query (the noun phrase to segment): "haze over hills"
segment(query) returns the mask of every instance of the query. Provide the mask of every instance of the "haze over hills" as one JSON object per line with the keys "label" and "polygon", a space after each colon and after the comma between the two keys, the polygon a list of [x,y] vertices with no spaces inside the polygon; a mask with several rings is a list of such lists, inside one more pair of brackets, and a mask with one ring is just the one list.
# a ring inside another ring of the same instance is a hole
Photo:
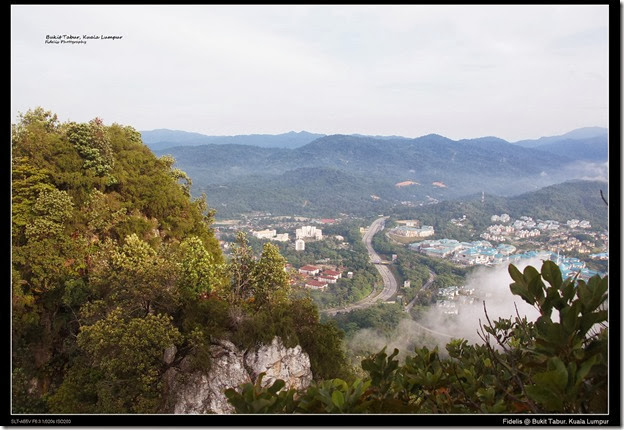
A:
{"label": "haze over hills", "polygon": [[571,131],[562,135],[554,136],[547,136],[537,139],[523,140],[515,142],[515,144],[526,147],[538,147],[542,145],[555,143],[560,141],[589,139],[599,137],[606,137],[608,134],[608,129],[601,127],[583,127]]}
{"label": "haze over hills", "polygon": [[577,129],[559,136],[544,137],[533,140],[526,140],[515,142],[518,145],[529,148],[533,148],[552,153],[556,155],[565,155],[577,159],[591,161],[605,161],[608,157],[608,129],[600,127],[587,127]]}
{"label": "haze over hills", "polygon": [[[534,190],[568,180],[607,177],[607,151],[586,149],[593,138],[574,139],[579,151],[565,150],[566,140],[547,143],[551,151],[514,144],[495,137],[488,137],[455,141],[439,135],[432,134],[414,139],[398,138],[378,138],[350,135],[334,135],[320,137],[305,145],[292,149],[230,144],[189,145],[153,150],[158,155],[171,154],[176,160],[176,166],[186,172],[193,180],[192,192],[197,195],[205,191],[211,206],[218,208],[217,216],[224,217],[247,211],[263,211],[284,213],[321,214],[325,211],[347,210],[363,214],[372,208],[389,207],[399,204],[413,204],[455,198],[478,192],[507,196]],[[552,150],[564,152],[553,157]]]}
{"label": "haze over hills", "polygon": [[210,136],[197,133],[192,133],[183,131],[164,129],[147,131],[141,131],[142,139],[145,144],[153,150],[160,150],[173,147],[182,146],[194,146],[210,144],[232,144],[276,148],[297,148],[326,135],[311,133],[305,131],[297,132],[291,131],[287,133],[274,135],[264,134],[241,135],[231,136]]}
{"label": "haze over hills", "polygon": [[[195,146],[209,144],[233,144],[280,148],[295,148],[306,145],[316,139],[328,135],[302,131],[298,132],[292,131],[280,134],[260,134],[225,136],[214,136],[178,130],[164,129],[141,131],[143,142],[154,151],[172,147],[183,146]],[[608,129],[601,127],[583,127],[558,136],[548,136],[537,139],[532,139],[510,142],[521,146],[534,148],[544,145],[567,141],[582,141],[586,139],[603,138],[608,137]],[[408,140],[413,138],[395,135],[390,136],[357,134],[350,134],[356,137],[369,137],[381,140],[403,139]]]}

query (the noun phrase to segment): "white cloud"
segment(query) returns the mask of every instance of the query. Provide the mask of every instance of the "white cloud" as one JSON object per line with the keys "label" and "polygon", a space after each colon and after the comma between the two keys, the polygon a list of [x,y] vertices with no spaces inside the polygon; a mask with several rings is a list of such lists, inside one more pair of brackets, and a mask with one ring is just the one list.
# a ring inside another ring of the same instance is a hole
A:
{"label": "white cloud", "polygon": [[[537,137],[588,125],[607,126],[608,109],[607,6],[434,6],[420,5],[390,6],[47,6],[11,6],[12,115],[38,105],[54,110],[63,118],[86,120],[95,116],[145,129],[161,127],[220,134],[306,130],[328,133],[400,134],[413,137],[435,132],[457,139],[493,134],[511,141]],[[43,41],[45,34],[59,32],[124,34],[123,41],[70,47],[46,46]]]}

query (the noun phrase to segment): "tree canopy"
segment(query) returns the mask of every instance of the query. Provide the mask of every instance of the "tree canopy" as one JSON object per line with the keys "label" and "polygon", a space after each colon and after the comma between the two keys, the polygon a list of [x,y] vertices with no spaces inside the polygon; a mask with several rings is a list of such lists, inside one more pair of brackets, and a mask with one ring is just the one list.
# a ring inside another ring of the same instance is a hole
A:
{"label": "tree canopy", "polygon": [[[315,373],[320,377],[334,377],[344,373],[341,333],[330,324],[321,324],[315,307],[309,299],[291,299],[284,259],[274,245],[266,245],[259,256],[254,255],[242,237],[238,256],[226,262],[210,225],[216,212],[208,208],[206,197],[190,199],[190,177],[174,167],[175,161],[170,157],[156,158],[142,142],[137,130],[116,124],[107,126],[98,118],[86,123],[61,123],[53,113],[37,108],[22,115],[12,129],[12,349],[13,412],[106,413],[156,413],[162,405],[162,376],[167,367],[163,360],[164,350],[175,346],[180,355],[192,355],[199,367],[210,367],[205,351],[211,340],[224,337],[248,348],[279,334],[288,345],[302,344],[310,355]],[[332,357],[332,368],[323,368],[322,357]]]}

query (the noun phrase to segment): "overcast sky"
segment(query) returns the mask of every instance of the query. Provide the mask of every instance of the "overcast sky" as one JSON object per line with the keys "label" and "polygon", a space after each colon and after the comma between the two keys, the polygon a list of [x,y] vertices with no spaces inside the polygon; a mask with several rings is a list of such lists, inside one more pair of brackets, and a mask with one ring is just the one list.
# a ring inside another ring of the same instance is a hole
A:
{"label": "overcast sky", "polygon": [[[107,124],[115,122],[143,130],[166,128],[218,135],[307,131],[326,134],[355,133],[417,137],[434,132],[455,139],[494,135],[510,141],[560,134],[583,126],[608,126],[608,6],[569,5],[549,6],[500,5],[496,6],[222,6],[200,5],[187,6],[139,5],[73,6],[11,5],[11,122],[15,122],[18,113],[39,106],[56,112],[61,120],[87,121],[98,116]],[[45,44],[46,35],[119,35],[121,40],[90,40],[85,44]]]}

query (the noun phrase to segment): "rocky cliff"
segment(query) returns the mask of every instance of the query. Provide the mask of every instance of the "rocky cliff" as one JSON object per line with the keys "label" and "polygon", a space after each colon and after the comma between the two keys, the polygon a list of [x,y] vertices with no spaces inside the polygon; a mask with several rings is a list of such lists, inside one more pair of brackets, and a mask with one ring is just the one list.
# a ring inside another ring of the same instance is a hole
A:
{"label": "rocky cliff", "polygon": [[[210,347],[210,370],[206,372],[190,370],[190,357],[183,358],[180,363],[169,368],[164,375],[166,398],[165,413],[185,414],[232,413],[233,409],[223,393],[227,388],[236,388],[247,382],[255,383],[259,375],[264,372],[265,376],[262,381],[263,386],[271,385],[277,378],[286,381],[286,388],[306,388],[312,380],[309,356],[298,346],[291,348],[286,348],[277,336],[270,344],[247,350],[241,350],[229,341],[219,340]],[[176,354],[175,348],[169,348],[164,355],[164,361],[171,366],[174,362]]]}

